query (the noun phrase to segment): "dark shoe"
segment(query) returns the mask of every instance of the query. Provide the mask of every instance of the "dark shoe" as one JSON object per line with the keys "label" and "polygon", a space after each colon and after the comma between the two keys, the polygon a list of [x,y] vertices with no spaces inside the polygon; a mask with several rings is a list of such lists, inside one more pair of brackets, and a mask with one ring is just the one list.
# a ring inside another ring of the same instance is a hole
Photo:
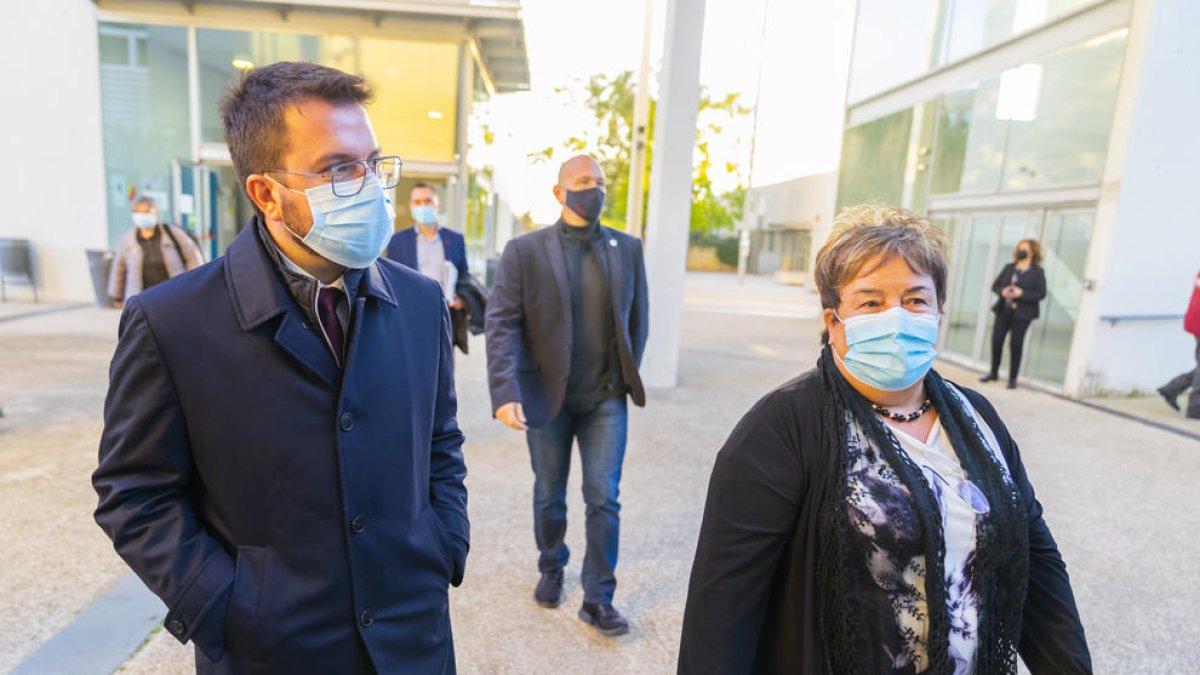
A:
{"label": "dark shoe", "polygon": [[1160,387],[1156,390],[1163,398],[1169,406],[1176,411],[1181,411],[1177,401],[1177,395],[1170,395],[1165,389]]}
{"label": "dark shoe", "polygon": [[629,630],[628,621],[610,604],[595,604],[584,602],[578,614],[581,620],[595,627],[601,635],[612,637],[626,634]]}
{"label": "dark shoe", "polygon": [[543,572],[541,578],[536,587],[534,595],[536,603],[540,606],[547,608],[555,608],[561,605],[562,600],[563,572],[561,568],[553,571]]}
{"label": "dark shoe", "polygon": [[1006,388],[1011,390],[1017,388],[1017,382],[1014,380],[1009,380],[1006,386]]}
{"label": "dark shoe", "polygon": [[998,380],[998,375],[989,373],[980,378],[980,382],[984,382],[984,383]]}

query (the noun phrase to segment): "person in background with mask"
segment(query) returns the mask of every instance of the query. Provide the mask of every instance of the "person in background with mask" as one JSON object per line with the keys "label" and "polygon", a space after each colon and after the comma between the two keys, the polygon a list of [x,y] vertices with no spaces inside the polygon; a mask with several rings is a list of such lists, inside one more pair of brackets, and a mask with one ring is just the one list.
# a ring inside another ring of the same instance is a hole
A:
{"label": "person in background with mask", "polygon": [[[385,255],[390,259],[417,270],[440,283],[452,309],[462,309],[463,301],[456,293],[452,285],[469,274],[464,237],[459,233],[438,224],[439,198],[434,186],[418,181],[410,190],[409,207],[415,226],[392,235]],[[457,270],[454,279],[450,279],[446,268],[447,262]]]}
{"label": "person in background with mask", "polygon": [[364,107],[372,93],[363,78],[316,64],[281,62],[248,71],[229,91],[219,108],[233,164],[256,213],[221,258],[195,273],[132,297],[125,307],[112,366],[94,487],[100,497],[95,516],[118,552],[168,607],[164,627],[180,642],[194,642],[199,673],[451,673],[456,671],[446,590],[462,581],[469,542],[462,434],[457,425],[448,311],[437,283],[379,256],[391,234],[394,215],[387,193],[400,181],[400,158],[382,155]]}
{"label": "person in background with mask", "polygon": [[537,565],[541,576],[533,595],[537,604],[551,609],[562,603],[563,571],[570,555],[564,540],[567,524],[566,490],[573,442],[578,440],[586,508],[586,547],[580,576],[585,596],[578,616],[607,637],[628,633],[628,622],[613,606],[619,537],[619,487],[627,435],[627,396],[641,407],[646,399],[638,370],[647,338],[648,308],[643,249],[640,240],[601,225],[606,183],[600,166],[593,157],[580,155],[563,163],[553,192],[562,209],[559,222],[509,241],[500,259],[486,314],[486,345],[490,393],[495,416],[506,426],[526,433],[534,476],[534,535],[539,554]]}
{"label": "person in background with mask", "polygon": [[1046,277],[1040,264],[1042,260],[1041,250],[1037,240],[1027,239],[1020,242],[1014,250],[1012,262],[1006,264],[992,285],[992,289],[999,297],[993,308],[995,319],[993,327],[991,368],[981,379],[981,383],[998,380],[1005,338],[1011,330],[1009,374],[1006,388],[1015,389],[1022,357],[1024,339],[1030,324],[1040,315],[1039,304],[1047,292]]}
{"label": "person in background with mask", "polygon": [[945,381],[932,367],[945,296],[947,271],[945,236],[924,218],[898,208],[867,206],[842,211],[815,261],[814,278],[824,310],[823,345],[816,367],[765,396],[741,419],[715,460],[688,592],[678,668],[680,673],[1015,673],[1018,653],[1032,673],[1091,673],[1090,656],[1066,569],[1025,472],[1017,446],[989,401],[977,393]]}
{"label": "person in background with mask", "polygon": [[134,202],[131,217],[134,227],[121,238],[110,272],[108,292],[116,308],[121,308],[129,297],[203,264],[203,257],[195,242],[181,229],[160,223],[158,209],[155,200],[144,195]]}
{"label": "person in background with mask", "polygon": [[1177,376],[1157,390],[1169,406],[1179,412],[1178,397],[1184,393],[1190,391],[1187,401],[1186,417],[1193,419],[1200,419],[1200,273],[1194,280],[1191,298],[1184,319],[1184,330],[1196,338],[1194,355],[1196,368]]}

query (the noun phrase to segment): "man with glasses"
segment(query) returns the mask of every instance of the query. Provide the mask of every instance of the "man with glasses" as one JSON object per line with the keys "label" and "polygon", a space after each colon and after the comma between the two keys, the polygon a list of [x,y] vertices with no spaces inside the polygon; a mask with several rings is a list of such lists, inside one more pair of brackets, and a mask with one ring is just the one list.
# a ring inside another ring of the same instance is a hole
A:
{"label": "man with glasses", "polygon": [[219,261],[136,295],[126,304],[111,372],[99,466],[92,479],[100,498],[95,516],[123,558],[168,606],[165,627],[177,640],[196,643],[197,672],[445,673],[455,670],[446,588],[462,580],[468,544],[463,436],[457,425],[447,307],[436,283],[391,261],[377,259],[391,233],[394,216],[389,193],[399,181],[401,160],[381,154],[364,107],[372,95],[364,79],[310,63],[279,63],[249,71],[222,101],[221,114],[233,164],[257,213]]}

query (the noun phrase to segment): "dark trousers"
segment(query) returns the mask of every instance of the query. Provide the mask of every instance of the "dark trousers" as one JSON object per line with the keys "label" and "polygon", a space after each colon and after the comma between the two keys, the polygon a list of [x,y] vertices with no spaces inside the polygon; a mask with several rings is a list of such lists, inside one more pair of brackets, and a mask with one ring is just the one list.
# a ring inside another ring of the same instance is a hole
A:
{"label": "dark trousers", "polygon": [[1200,417],[1200,337],[1197,337],[1195,354],[1196,368],[1174,378],[1160,389],[1161,392],[1174,398],[1190,390],[1186,411],[1189,417]]}
{"label": "dark trousers", "polygon": [[1014,313],[1011,309],[1005,308],[995,313],[995,320],[992,337],[992,356],[990,372],[991,376],[998,376],[1004,343],[1006,337],[1011,330],[1012,336],[1010,346],[1010,367],[1009,382],[1015,382],[1019,372],[1023,349],[1023,344],[1026,333],[1032,321],[1015,319]]}
{"label": "dark trousers", "polygon": [[627,435],[627,400],[622,396],[582,405],[566,404],[561,412],[545,426],[527,429],[527,437],[535,480],[533,500],[535,540],[540,553],[537,567],[544,572],[565,567],[570,553],[564,542],[567,525],[566,489],[571,459],[572,441],[578,439],[582,469],[582,490],[585,505],[586,547],[581,576],[585,602],[601,604],[611,603],[616,583],[614,574],[618,556],[619,534],[619,486]]}

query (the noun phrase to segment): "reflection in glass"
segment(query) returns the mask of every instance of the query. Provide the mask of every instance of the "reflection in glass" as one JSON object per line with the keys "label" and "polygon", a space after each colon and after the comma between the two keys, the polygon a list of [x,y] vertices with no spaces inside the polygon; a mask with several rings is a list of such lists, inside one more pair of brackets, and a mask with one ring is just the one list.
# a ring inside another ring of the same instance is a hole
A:
{"label": "reflection in glass", "polygon": [[1053,56],[1041,62],[1043,73],[1029,120],[1012,119],[1003,176],[1003,190],[1021,190],[1052,186],[1098,183],[1101,179],[1113,117],[1126,33],[1123,29]]}
{"label": "reflection in glass", "polygon": [[946,95],[942,99],[935,145],[931,192],[937,194],[991,192],[1098,183],[1101,178],[1114,109],[1126,34],[1124,30],[1094,39],[1034,64],[1025,64],[973,87]]}
{"label": "reflection in glass", "polygon": [[965,192],[995,192],[1000,184],[1008,122],[996,119],[995,112],[999,97],[999,80],[989,80],[964,90],[947,95],[943,98],[938,130],[934,147],[935,157],[930,191],[935,194]]}
{"label": "reflection in glass", "polygon": [[944,350],[976,359],[977,334],[980,329],[982,311],[986,311],[985,298],[990,295],[991,273],[989,262],[995,231],[995,219],[990,216],[965,218],[961,227],[955,227],[962,241],[956,248],[958,255],[953,263],[953,276],[952,287],[948,293],[946,315],[942,326],[946,334],[943,346]]}
{"label": "reflection in glass", "polygon": [[913,110],[908,109],[889,116],[848,129],[844,135],[837,201],[839,207],[867,202],[902,204],[909,139],[911,133]]}
{"label": "reflection in glass", "polygon": [[936,65],[944,65],[957,61],[1096,2],[1096,0],[944,0],[948,6],[945,44]]}
{"label": "reflection in glass", "polygon": [[322,39],[316,36],[281,33],[253,32],[199,29],[196,35],[201,101],[201,141],[220,143],[225,141],[217,107],[227,87],[237,80],[243,70],[280,61],[301,61],[322,62]]}
{"label": "reflection in glass", "polygon": [[101,98],[107,198],[109,241],[113,245],[131,227],[130,210],[132,200],[143,195],[153,197],[158,203],[161,220],[171,220],[171,161],[190,155],[187,97],[186,29],[174,27],[100,23],[99,29]]}
{"label": "reflection in glass", "polygon": [[930,70],[942,0],[859,0],[848,89],[848,100],[852,104],[919,76]]}

